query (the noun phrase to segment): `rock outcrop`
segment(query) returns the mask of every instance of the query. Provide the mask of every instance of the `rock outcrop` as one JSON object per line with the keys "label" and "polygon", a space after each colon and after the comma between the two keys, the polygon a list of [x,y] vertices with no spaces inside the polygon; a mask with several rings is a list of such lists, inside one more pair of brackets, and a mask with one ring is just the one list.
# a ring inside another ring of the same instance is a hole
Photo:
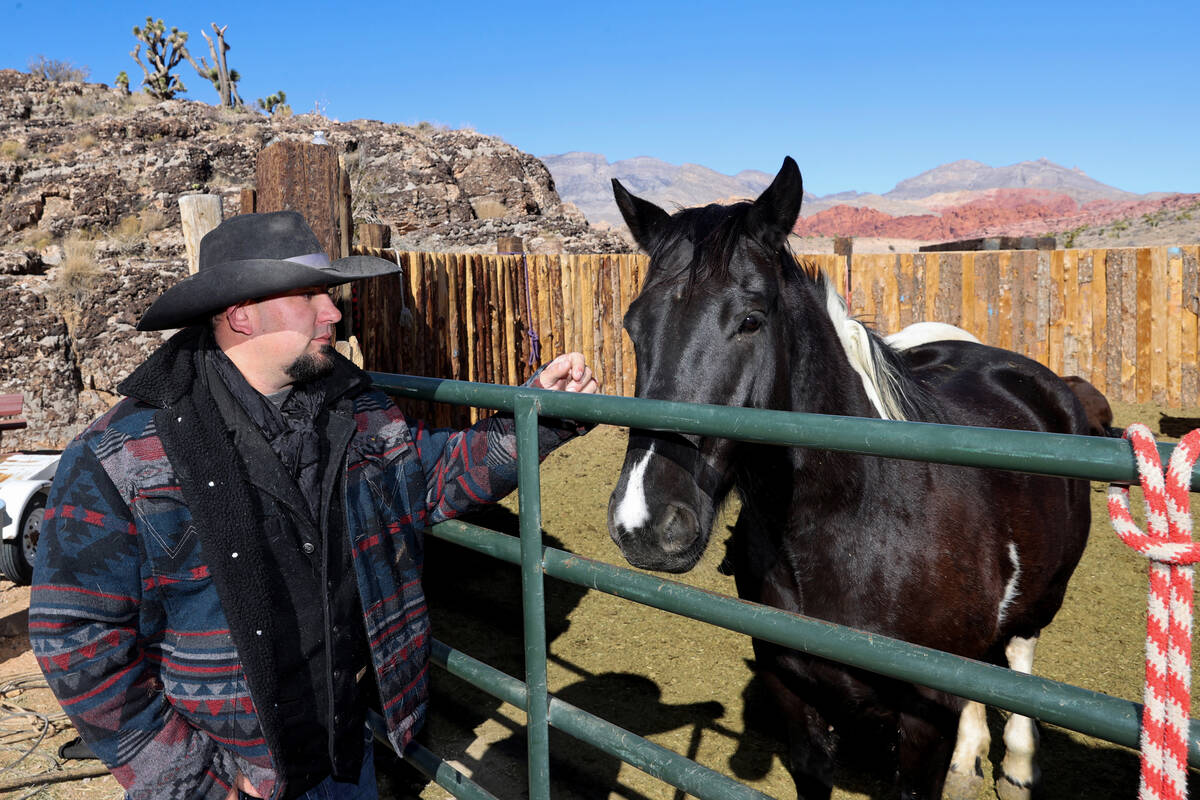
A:
{"label": "rock outcrop", "polygon": [[425,125],[412,127],[365,120],[340,123],[314,114],[272,117],[181,100],[158,102],[99,84],[48,81],[26,73],[0,69],[0,332],[0,392],[23,392],[29,428],[3,434],[0,450],[60,447],[116,398],[116,386],[162,339],[162,334],[138,334],[132,327],[152,300],[185,272],[177,198],[195,192],[220,194],[225,216],[239,213],[240,189],[253,186],[257,153],[275,138],[309,140],[318,129],[343,156],[351,181],[355,219],[389,224],[395,247],[420,250],[494,252],[499,236],[521,236],[533,252],[627,252],[630,246],[615,233],[593,230],[574,206],[561,200],[543,163],[494,137]]}

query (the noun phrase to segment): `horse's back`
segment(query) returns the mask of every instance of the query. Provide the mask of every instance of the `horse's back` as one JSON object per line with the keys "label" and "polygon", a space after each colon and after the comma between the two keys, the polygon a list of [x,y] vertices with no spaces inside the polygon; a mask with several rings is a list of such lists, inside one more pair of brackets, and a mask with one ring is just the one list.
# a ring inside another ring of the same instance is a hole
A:
{"label": "horse's back", "polygon": [[1076,394],[1058,375],[1038,362],[1014,352],[966,341],[941,341],[917,346],[902,352],[902,356],[917,382],[928,392],[937,408],[940,421],[953,424],[1087,435],[1092,431],[1087,415]]}

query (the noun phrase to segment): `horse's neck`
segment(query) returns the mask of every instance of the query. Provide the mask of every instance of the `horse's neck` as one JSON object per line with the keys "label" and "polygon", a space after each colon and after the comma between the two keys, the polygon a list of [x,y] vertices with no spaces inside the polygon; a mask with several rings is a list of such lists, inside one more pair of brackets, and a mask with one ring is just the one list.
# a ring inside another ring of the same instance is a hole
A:
{"label": "horse's neck", "polygon": [[837,310],[822,284],[815,283],[804,288],[802,301],[792,317],[791,351],[788,360],[793,367],[790,377],[790,410],[834,415],[880,417],[878,393],[873,397],[869,388],[870,379],[862,365],[871,358],[870,339],[863,328],[845,315],[844,308]]}

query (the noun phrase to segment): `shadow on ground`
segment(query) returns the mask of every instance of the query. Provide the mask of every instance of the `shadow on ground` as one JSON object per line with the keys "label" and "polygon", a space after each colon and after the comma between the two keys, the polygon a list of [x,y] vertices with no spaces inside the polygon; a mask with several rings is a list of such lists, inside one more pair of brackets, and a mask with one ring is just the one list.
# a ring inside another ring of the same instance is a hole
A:
{"label": "shadow on ground", "polygon": [[[425,586],[436,639],[514,677],[524,680],[523,626],[519,567],[429,536],[426,540]],[[478,782],[501,799],[527,797],[525,725],[499,712],[501,701],[436,667],[432,673],[431,718],[419,740],[440,756],[466,768]],[[551,655],[557,665],[579,676],[579,680],[554,692],[554,696],[643,737],[681,728],[692,728],[694,746],[698,746],[700,734],[725,712],[717,701],[674,705],[662,702],[660,685],[645,676],[620,672],[590,673],[565,659]],[[617,783],[621,761],[552,728],[550,742],[552,795],[557,798],[606,798],[613,796],[642,800],[647,796]],[[570,614],[588,589],[548,578],[546,585],[547,645],[568,629]],[[419,794],[426,781],[411,767],[378,747],[381,797],[411,797]],[[465,520],[513,536],[518,536],[518,516],[496,505]],[[484,747],[474,740],[474,732],[489,719],[508,728]],[[562,544],[543,532],[543,543],[554,548]]]}

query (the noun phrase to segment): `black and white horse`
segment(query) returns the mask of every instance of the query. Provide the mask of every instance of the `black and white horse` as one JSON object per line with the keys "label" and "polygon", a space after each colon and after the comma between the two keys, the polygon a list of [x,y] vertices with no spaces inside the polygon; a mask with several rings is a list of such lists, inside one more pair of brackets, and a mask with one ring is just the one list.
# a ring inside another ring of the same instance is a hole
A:
{"label": "black and white horse", "polygon": [[[732,490],[743,502],[730,546],[738,591],[746,599],[1029,672],[1038,635],[1060,607],[1068,580],[1084,548],[1090,520],[1087,482],[633,429],[609,511],[609,532],[627,560],[637,567],[678,573],[692,569],[708,544],[716,510]],[[618,205],[636,240],[652,257],[644,285],[623,319],[636,350],[638,397],[759,408],[1085,434],[1089,424],[1072,390],[1048,369],[1020,355],[969,341],[888,344],[848,315],[844,301],[820,273],[797,266],[785,243],[801,206],[803,183],[791,158],[756,202],[682,210],[672,216],[613,182]],[[952,789],[973,793],[990,742],[983,707],[978,704],[756,640],[756,661],[788,719],[791,772],[801,798],[829,798],[838,742],[866,729],[889,736],[900,796],[938,798],[950,769]],[[1005,728],[1006,753],[997,787],[1004,797],[1027,797],[1037,779],[1034,722],[1014,714]]]}

